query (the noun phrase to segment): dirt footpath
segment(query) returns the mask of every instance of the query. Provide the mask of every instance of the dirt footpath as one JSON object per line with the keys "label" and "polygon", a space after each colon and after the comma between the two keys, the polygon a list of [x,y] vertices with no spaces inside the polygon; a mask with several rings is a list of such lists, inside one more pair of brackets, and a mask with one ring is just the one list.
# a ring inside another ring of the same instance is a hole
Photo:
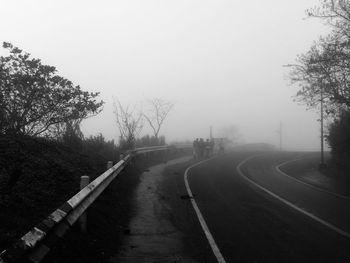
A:
{"label": "dirt footpath", "polygon": [[[112,258],[111,262],[197,262],[187,252],[184,244],[185,234],[174,225],[172,219],[175,215],[167,201],[170,193],[164,191],[165,189],[161,189],[166,178],[165,171],[166,167],[173,166],[180,163],[183,168],[190,161],[192,157],[183,157],[167,162],[168,163],[154,166],[142,173],[138,187],[135,193],[136,197],[135,200],[136,214],[132,219],[130,223],[129,229],[125,230],[125,237],[121,248],[119,254]],[[180,196],[174,197],[180,199]]]}

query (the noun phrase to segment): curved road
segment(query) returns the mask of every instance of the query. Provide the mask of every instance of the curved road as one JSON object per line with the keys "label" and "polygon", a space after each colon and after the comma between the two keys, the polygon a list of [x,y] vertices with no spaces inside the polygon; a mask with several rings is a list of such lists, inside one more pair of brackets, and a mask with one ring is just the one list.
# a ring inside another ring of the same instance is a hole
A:
{"label": "curved road", "polygon": [[[255,153],[233,153],[226,156],[214,159],[191,169],[188,175],[188,180],[195,200],[226,262],[349,262],[350,258],[350,239],[341,235],[283,203],[242,178],[236,169],[239,164]],[[279,154],[260,156],[249,160],[241,167],[244,174],[267,189],[294,204],[346,231],[350,231],[349,200],[343,200],[299,183],[276,171],[275,166],[282,162],[296,158],[298,154],[291,153]]]}
{"label": "curved road", "polygon": [[251,159],[243,165],[242,169],[245,175],[246,175],[255,182],[277,195],[317,217],[344,231],[344,235],[347,235],[350,239],[350,199],[339,197],[318,189],[309,185],[298,182],[280,172],[275,168],[280,162],[275,154],[274,155],[260,156]]}

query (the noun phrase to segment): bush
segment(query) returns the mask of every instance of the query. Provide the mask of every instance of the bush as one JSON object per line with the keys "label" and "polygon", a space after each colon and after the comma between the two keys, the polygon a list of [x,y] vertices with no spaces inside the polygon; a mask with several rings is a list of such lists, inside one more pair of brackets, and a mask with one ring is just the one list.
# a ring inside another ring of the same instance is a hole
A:
{"label": "bush", "polygon": [[120,149],[116,146],[114,140],[106,141],[102,134],[99,134],[95,136],[90,136],[90,137],[83,140],[82,141],[82,151],[91,156],[92,153],[92,155],[96,155],[96,154],[100,156],[106,161],[113,161],[114,163],[119,160],[120,152],[121,154]]}
{"label": "bush", "polygon": [[28,136],[3,136],[0,136],[0,209],[1,213],[0,220],[0,248],[4,248],[12,241],[30,229],[30,227],[37,223],[39,218],[43,218],[79,190],[79,180],[81,175],[89,175],[92,179],[104,172],[106,165],[105,160],[96,154],[92,157],[77,151],[58,142],[41,138],[31,138]]}
{"label": "bush", "polygon": [[142,137],[137,139],[135,143],[137,148],[141,147],[158,146],[165,145],[165,137],[163,136],[161,136],[158,138],[154,136],[153,136],[146,135]]}
{"label": "bush", "polygon": [[327,140],[331,148],[332,160],[335,164],[347,167],[350,167],[350,111],[344,111],[339,118],[334,121],[330,126],[329,131],[329,135],[327,136]]}

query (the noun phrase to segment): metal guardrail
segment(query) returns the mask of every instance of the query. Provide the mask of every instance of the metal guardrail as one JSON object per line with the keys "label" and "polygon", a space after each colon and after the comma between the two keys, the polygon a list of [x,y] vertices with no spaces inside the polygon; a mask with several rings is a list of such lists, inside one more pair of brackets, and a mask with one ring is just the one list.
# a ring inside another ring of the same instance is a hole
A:
{"label": "metal guardrail", "polygon": [[[56,240],[61,238],[66,232],[79,218],[86,210],[115,178],[130,162],[133,156],[153,152],[168,150],[172,148],[179,149],[189,148],[192,145],[183,145],[179,146],[159,146],[138,148],[132,151],[129,151],[125,157],[94,180],[58,208],[46,218],[28,232],[10,247],[0,253],[0,263],[23,262],[40,262],[49,253],[51,244],[55,243]],[[26,261],[22,261],[24,257]]]}
{"label": "metal guardrail", "polygon": [[142,154],[150,152],[154,152],[159,151],[167,150],[172,146],[154,146],[150,147],[146,147],[138,148],[132,151],[132,153],[137,154]]}

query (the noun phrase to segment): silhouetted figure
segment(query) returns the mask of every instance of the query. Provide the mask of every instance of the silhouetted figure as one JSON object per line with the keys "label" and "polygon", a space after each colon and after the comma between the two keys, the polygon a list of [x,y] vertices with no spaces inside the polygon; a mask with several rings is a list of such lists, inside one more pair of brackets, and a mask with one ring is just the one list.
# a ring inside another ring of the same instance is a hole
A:
{"label": "silhouetted figure", "polygon": [[200,138],[198,147],[199,151],[199,157],[202,158],[204,157],[205,146],[205,142],[204,142],[203,138]]}
{"label": "silhouetted figure", "polygon": [[214,148],[215,144],[214,139],[211,139],[210,142],[210,156],[213,156],[214,152]]}
{"label": "silhouetted figure", "polygon": [[211,143],[209,139],[207,139],[205,143],[205,157],[209,158],[208,157],[210,156],[211,148]]}
{"label": "silhouetted figure", "polygon": [[194,139],[193,146],[193,154],[194,158],[199,158],[199,140],[197,137],[195,141]]}
{"label": "silhouetted figure", "polygon": [[222,138],[221,137],[219,144],[219,153],[220,155],[225,153],[224,143]]}

